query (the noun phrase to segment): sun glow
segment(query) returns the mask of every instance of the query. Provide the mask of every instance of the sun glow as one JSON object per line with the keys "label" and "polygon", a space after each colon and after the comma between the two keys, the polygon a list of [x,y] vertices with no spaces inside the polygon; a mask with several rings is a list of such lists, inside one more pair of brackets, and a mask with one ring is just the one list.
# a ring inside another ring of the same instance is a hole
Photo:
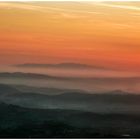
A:
{"label": "sun glow", "polygon": [[5,63],[8,64],[14,63],[35,62],[43,63],[52,62],[72,62],[74,61],[82,63],[92,64],[96,64],[110,68],[123,69],[134,71],[139,71],[140,59],[139,52],[140,54],[140,25],[139,27],[140,19],[140,2],[128,2],[123,1],[119,2],[112,1],[112,2],[99,1],[87,2],[69,2],[64,2],[59,2],[0,2],[0,17],[4,20],[0,20],[0,54],[2,59],[0,61],[1,64]]}

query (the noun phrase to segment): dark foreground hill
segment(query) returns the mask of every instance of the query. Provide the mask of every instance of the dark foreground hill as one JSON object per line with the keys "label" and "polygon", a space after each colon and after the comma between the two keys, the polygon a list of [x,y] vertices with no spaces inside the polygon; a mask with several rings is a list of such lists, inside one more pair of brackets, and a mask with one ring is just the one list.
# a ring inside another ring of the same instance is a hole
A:
{"label": "dark foreground hill", "polygon": [[20,107],[13,105],[9,105],[4,103],[0,103],[0,138],[139,138],[140,136],[140,115],[135,115],[113,114],[102,114],[80,111],[69,110],[51,109],[29,109]]}

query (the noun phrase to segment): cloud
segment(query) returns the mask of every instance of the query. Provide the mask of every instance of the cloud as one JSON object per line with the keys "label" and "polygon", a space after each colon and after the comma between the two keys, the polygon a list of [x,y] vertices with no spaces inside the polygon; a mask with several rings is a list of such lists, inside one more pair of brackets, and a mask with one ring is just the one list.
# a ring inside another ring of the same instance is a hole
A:
{"label": "cloud", "polygon": [[41,7],[37,6],[27,5],[27,4],[13,3],[2,3],[4,2],[0,3],[0,7],[3,8],[11,9],[14,8],[21,9],[30,10],[34,10],[41,9]]}
{"label": "cloud", "polygon": [[23,2],[21,3],[22,2],[18,3],[10,3],[6,2],[8,3],[0,3],[0,7],[3,8],[11,9],[15,8],[19,9],[30,10],[41,12],[47,12],[45,13],[52,12],[57,12],[61,13],[61,16],[68,18],[72,18],[79,17],[79,15],[84,14],[102,14],[99,12],[94,11],[80,10],[70,9],[54,7],[50,6],[43,6],[33,5],[33,3],[29,3],[31,4]]}
{"label": "cloud", "polygon": [[117,8],[122,9],[131,10],[140,11],[140,7],[134,6],[123,5],[113,4],[106,3],[100,2],[96,3],[99,4],[99,5],[113,8]]}

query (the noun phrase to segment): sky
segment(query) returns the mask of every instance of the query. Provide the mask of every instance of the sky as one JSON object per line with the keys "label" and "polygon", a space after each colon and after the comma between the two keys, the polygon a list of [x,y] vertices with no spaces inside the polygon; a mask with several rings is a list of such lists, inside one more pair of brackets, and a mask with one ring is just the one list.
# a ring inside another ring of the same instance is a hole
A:
{"label": "sky", "polygon": [[81,1],[73,2],[0,2],[0,65],[5,64],[34,63],[53,63],[70,62],[81,63],[105,67],[109,69],[123,70],[127,71],[138,72],[140,71],[140,8],[140,2],[103,2],[95,1],[91,2]]}

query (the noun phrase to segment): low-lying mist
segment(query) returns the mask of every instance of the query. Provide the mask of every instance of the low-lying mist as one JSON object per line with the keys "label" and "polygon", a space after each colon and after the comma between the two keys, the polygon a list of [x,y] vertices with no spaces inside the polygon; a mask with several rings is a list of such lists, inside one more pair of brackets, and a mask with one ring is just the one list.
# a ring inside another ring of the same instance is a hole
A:
{"label": "low-lying mist", "polygon": [[[38,87],[46,87],[59,88],[64,89],[62,88],[75,89],[86,90],[86,91],[94,93],[104,93],[110,91],[116,90],[120,90],[132,93],[140,93],[140,78],[138,73],[132,73],[123,71],[119,71],[97,68],[88,68],[86,65],[86,68],[64,68],[63,67],[59,68],[54,67],[52,68],[48,68],[32,67],[28,67],[8,66],[1,66],[0,71],[0,83],[11,84],[26,85]],[[31,74],[33,76],[28,76]],[[5,73],[4,75],[2,74]]]}

